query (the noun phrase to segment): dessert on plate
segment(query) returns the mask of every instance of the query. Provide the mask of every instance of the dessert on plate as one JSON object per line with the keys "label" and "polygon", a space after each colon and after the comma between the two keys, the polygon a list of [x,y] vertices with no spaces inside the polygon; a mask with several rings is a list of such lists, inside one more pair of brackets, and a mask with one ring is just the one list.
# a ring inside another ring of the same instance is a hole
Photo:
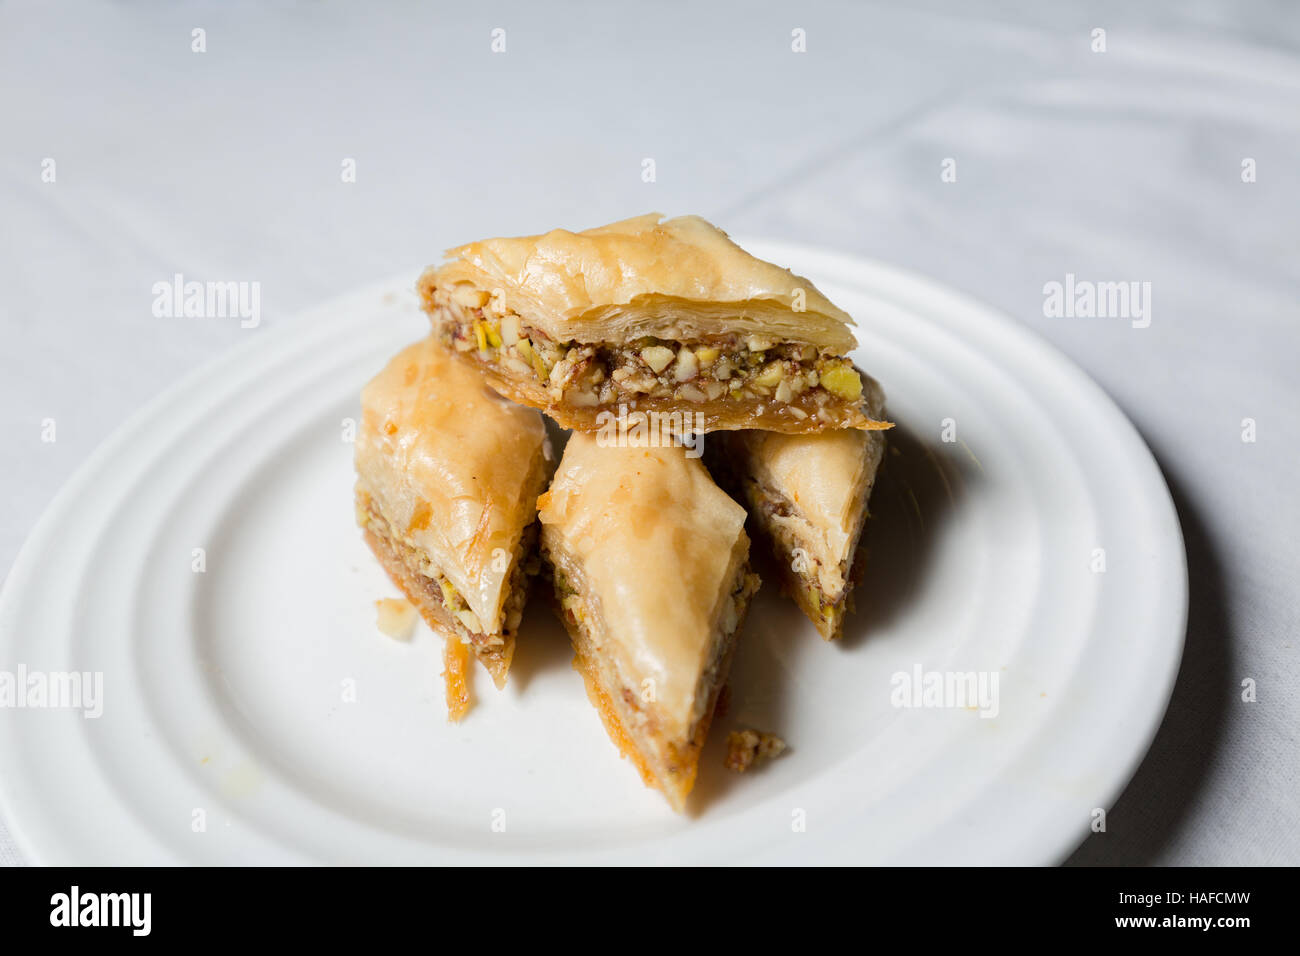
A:
{"label": "dessert on plate", "polygon": [[861,376],[845,356],[855,345],[850,318],[805,279],[747,253],[713,225],[694,215],[670,219],[653,213],[576,233],[560,229],[536,236],[488,239],[453,248],[444,264],[424,271],[417,288],[438,338],[505,396],[546,412],[564,427],[589,432],[621,408],[648,413],[691,415],[689,430],[758,428],[795,434],[837,428],[875,429],[887,426],[873,420],[864,405]]}
{"label": "dessert on plate", "polygon": [[[863,559],[860,539],[884,445],[884,392],[850,361],[852,319],[805,279],[748,253],[704,219],[651,214],[584,231],[485,240],[460,246],[422,274],[416,288],[433,327],[429,337],[401,351],[365,389],[356,453],[358,521],[381,564],[427,622],[443,636],[448,713],[458,720],[469,706],[468,663],[471,650],[501,687],[510,668],[531,574],[545,567],[590,700],[617,748],[676,811],[684,811],[758,576],[751,570],[749,529],[773,551],[783,585],[825,639],[839,638]],[[727,765],[739,771],[782,752],[785,743],[775,734],[743,729],[729,738]],[[409,638],[414,612],[392,599],[378,602],[380,627],[396,639]],[[572,431],[557,468],[541,411]],[[709,469],[697,458],[704,433]]]}
{"label": "dessert on plate", "polygon": [[575,432],[570,438],[550,489],[539,500],[543,559],[552,575],[557,603],[575,648],[575,664],[613,742],[632,760],[647,784],[661,790],[673,808],[681,812],[695,779],[700,753],[757,578],[750,570],[744,510],[715,485],[699,460],[687,458],[682,447],[631,448],[605,447],[594,437]]}
{"label": "dessert on plate", "polygon": [[[885,432],[847,429],[800,436],[760,431],[743,431],[709,436],[706,449],[714,475],[746,505],[756,537],[765,542],[772,552],[782,584],[825,640],[841,636],[845,612],[852,609],[852,591],[866,561],[859,544],[868,515],[868,502],[885,447]],[[876,420],[884,415],[884,395],[877,381],[863,375],[867,412]]]}
{"label": "dessert on plate", "polygon": [[433,629],[445,637],[449,707],[455,720],[469,700],[464,685],[465,648],[472,650],[500,688],[506,681],[531,574],[536,571],[537,524],[534,503],[548,481],[553,459],[542,417],[537,411],[507,402],[483,384],[482,378],[429,337],[404,349],[365,387],[355,452],[357,516],[367,541],[384,568]]}

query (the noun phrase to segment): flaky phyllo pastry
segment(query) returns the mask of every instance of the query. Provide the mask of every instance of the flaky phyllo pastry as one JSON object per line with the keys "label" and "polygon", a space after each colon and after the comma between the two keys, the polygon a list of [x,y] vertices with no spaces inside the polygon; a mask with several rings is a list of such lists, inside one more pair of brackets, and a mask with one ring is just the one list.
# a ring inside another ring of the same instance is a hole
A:
{"label": "flaky phyllo pastry", "polygon": [[716,486],[699,460],[688,458],[680,446],[643,449],[602,446],[595,437],[575,432],[570,439],[550,490],[539,499],[543,559],[552,573],[558,603],[575,649],[575,663],[614,743],[634,762],[646,783],[661,790],[679,812],[694,784],[700,753],[757,577],[750,572],[744,510]]}
{"label": "flaky phyllo pastry", "polygon": [[[770,547],[784,587],[826,640],[841,636],[845,612],[852,609],[852,593],[866,561],[859,544],[868,514],[868,502],[885,447],[884,431],[835,430],[813,435],[789,435],[758,431],[735,432],[708,438],[709,462],[719,480],[746,504],[755,532]],[[868,414],[877,419],[884,413],[884,395],[878,383],[863,375]]]}
{"label": "flaky phyllo pastry", "polygon": [[547,483],[553,457],[540,413],[505,401],[484,385],[480,377],[430,338],[402,350],[362,392],[362,421],[356,441],[357,511],[367,542],[392,578],[435,631],[447,638],[448,705],[454,719],[464,712],[463,645],[471,648],[499,687],[504,686],[525,601],[530,571],[537,570],[535,500]]}
{"label": "flaky phyllo pastry", "polygon": [[844,356],[855,346],[850,317],[825,298],[808,280],[748,254],[710,223],[692,215],[669,220],[652,214],[577,233],[559,229],[538,236],[490,239],[451,249],[446,264],[425,271],[417,286],[438,338],[480,371],[497,391],[513,400],[543,410],[566,427],[591,432],[621,408],[663,414],[687,414],[700,430],[755,428],[794,433],[840,428],[883,428],[864,410],[860,375]]}

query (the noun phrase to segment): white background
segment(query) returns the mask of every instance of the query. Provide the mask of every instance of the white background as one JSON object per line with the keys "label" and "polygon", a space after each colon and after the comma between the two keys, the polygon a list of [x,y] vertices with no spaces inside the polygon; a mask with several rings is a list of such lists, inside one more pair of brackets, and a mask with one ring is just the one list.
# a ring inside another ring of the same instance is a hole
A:
{"label": "white background", "polygon": [[[1004,310],[1067,352],[1119,402],[1150,444],[1175,495],[1189,552],[1191,603],[1187,651],[1167,720],[1136,778],[1074,862],[1123,864],[1300,863],[1300,774],[1296,666],[1300,312],[1300,4],[1035,4],[626,4],[333,4],[15,4],[0,5],[0,572],[5,572],[54,491],[124,418],[169,383],[250,335],[235,319],[154,318],[151,285],[171,278],[260,281],[264,328],[291,321],[295,310],[405,268],[411,275],[459,240],[597,224],[650,210],[703,214],[731,232],[807,242],[880,259],[921,272]],[[1116,319],[1046,319],[1042,286],[1069,273],[1083,279],[1151,282],[1151,327]],[[19,861],[0,823],[0,862]],[[206,29],[207,53],[191,52],[192,28]],[[490,32],[506,29],[507,52],[492,54]],[[792,29],[806,30],[807,53],[791,52]],[[1258,703],[1241,702],[1243,679],[1257,682]],[[957,182],[940,181],[942,160],[956,159]],[[356,159],[357,182],[341,182],[343,159]],[[41,441],[42,420],[57,421],[57,442]],[[1257,421],[1257,442],[1242,442],[1244,418]],[[55,159],[57,181],[41,182],[43,159]],[[1257,182],[1241,181],[1245,157],[1256,160]],[[1106,29],[1106,52],[1091,51],[1095,27]],[[654,158],[656,182],[642,182],[642,159]]]}

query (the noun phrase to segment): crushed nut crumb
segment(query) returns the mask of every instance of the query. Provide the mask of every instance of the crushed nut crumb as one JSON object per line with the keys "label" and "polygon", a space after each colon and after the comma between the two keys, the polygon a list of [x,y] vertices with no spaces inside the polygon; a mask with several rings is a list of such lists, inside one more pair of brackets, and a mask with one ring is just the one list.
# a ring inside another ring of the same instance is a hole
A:
{"label": "crushed nut crumb", "polygon": [[777,735],[751,729],[730,732],[727,739],[727,753],[724,766],[733,771],[742,773],[748,770],[756,762],[774,758],[782,753],[788,745]]}

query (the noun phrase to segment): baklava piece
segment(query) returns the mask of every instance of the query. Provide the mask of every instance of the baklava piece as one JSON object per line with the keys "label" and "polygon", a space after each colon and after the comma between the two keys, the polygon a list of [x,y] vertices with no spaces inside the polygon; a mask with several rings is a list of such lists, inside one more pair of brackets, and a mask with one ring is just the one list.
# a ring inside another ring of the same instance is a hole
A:
{"label": "baklava piece", "polygon": [[[506,681],[531,576],[538,569],[535,500],[548,480],[553,458],[540,413],[506,402],[431,337],[400,352],[362,392],[362,420],[356,442],[356,508],[366,540],[390,576],[436,632],[471,649],[500,688]],[[458,648],[452,648],[446,657],[449,695],[454,681],[464,684]],[[453,718],[465,710],[462,685],[448,701]]]}
{"label": "baklava piece", "polygon": [[[859,544],[868,514],[868,502],[886,444],[883,431],[838,430],[814,435],[789,435],[758,431],[743,431],[708,437],[705,451],[716,478],[746,505],[757,538],[765,539],[777,565],[783,586],[825,639],[832,640],[841,636],[845,612],[852,609],[852,591],[866,561]],[[867,411],[874,419],[884,415],[884,396],[878,383],[863,375]]]}
{"label": "baklava piece", "polygon": [[451,249],[445,264],[427,269],[417,288],[439,339],[465,361],[479,368],[497,391],[515,401],[543,410],[565,427],[591,432],[620,409],[679,416],[689,413],[696,432],[750,427],[797,434],[835,428],[878,429],[864,407],[861,376],[845,356],[855,345],[850,318],[803,278],[747,253],[711,224],[694,216],[666,220],[651,214],[576,233],[558,229],[539,236],[490,239]]}
{"label": "baklava piece", "polygon": [[647,785],[660,789],[674,809],[681,812],[695,779],[701,751],[751,596],[759,585],[749,568],[744,510],[716,486],[699,460],[687,458],[682,447],[636,448],[602,447],[593,436],[572,434],[552,486],[539,501],[543,558],[552,575],[559,609],[575,648],[575,664],[613,742],[635,764]]}

